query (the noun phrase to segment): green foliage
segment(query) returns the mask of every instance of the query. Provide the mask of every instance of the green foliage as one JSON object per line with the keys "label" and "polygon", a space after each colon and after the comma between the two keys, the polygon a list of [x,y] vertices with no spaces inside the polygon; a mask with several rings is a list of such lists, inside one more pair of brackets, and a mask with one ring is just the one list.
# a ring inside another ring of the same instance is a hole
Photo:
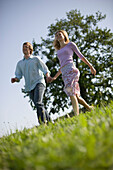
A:
{"label": "green foliage", "polygon": [[[93,65],[97,72],[95,79],[93,76],[88,66],[85,64],[74,54],[74,61],[79,69],[81,74],[79,83],[81,91],[81,95],[90,105],[91,103],[98,104],[103,100],[108,103],[111,100],[113,92],[113,79],[112,81],[113,73],[113,34],[107,28],[103,29],[99,28],[98,24],[107,16],[103,16],[99,11],[94,15],[89,15],[85,16],[81,15],[80,11],[74,10],[69,11],[71,12],[66,13],[67,17],[64,19],[59,19],[61,20],[56,19],[55,23],[51,24],[48,28],[48,34],[46,39],[42,39],[42,43],[36,44],[34,40],[33,45],[36,52],[36,45],[38,48],[38,50],[42,57],[46,56],[47,60],[46,64],[49,68],[51,72],[51,76],[55,75],[59,68],[59,62],[54,49],[53,44],[54,36],[56,31],[62,29],[67,31],[69,36],[70,41],[75,42],[82,53]],[[61,76],[52,83],[47,85],[46,93],[45,98],[45,104],[47,109],[51,103],[51,108],[50,112],[54,113],[59,112],[62,107],[62,109],[66,108],[70,105],[70,101],[67,97],[63,90],[64,85]]]}
{"label": "green foliage", "polygon": [[105,169],[113,169],[113,100],[106,108],[103,104],[102,108],[97,107],[94,111],[90,112],[86,112],[86,114],[80,114],[79,116],[65,119],[61,120],[59,119],[55,124],[51,124],[51,123],[47,126],[41,125],[37,128],[35,127],[31,129],[25,129],[19,133],[18,129],[15,134],[12,134],[6,137],[2,137],[0,140],[0,169],[6,169],[23,170],[21,169],[28,170],[47,170],[70,169],[85,170],[94,169],[98,170]]}

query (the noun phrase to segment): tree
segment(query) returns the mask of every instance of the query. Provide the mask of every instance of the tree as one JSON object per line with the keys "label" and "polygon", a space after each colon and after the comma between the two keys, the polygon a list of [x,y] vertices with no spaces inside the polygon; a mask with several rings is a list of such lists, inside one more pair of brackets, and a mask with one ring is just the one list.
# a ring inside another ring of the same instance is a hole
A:
{"label": "tree", "polygon": [[[48,34],[46,39],[41,38],[42,42],[40,44],[36,44],[34,40],[33,44],[34,48],[34,54],[40,53],[41,56],[48,58],[46,63],[51,72],[51,76],[55,75],[59,68],[59,63],[53,44],[54,36],[56,31],[61,29],[67,31],[70,40],[76,43],[81,52],[92,64],[97,71],[97,73],[95,77],[92,76],[89,67],[85,64],[74,54],[74,62],[76,63],[76,67],[79,68],[81,74],[79,82],[81,91],[81,96],[90,104],[98,104],[103,100],[107,102],[107,103],[111,100],[113,92],[113,79],[112,81],[113,75],[113,33],[106,28],[103,29],[99,28],[98,23],[105,19],[107,15],[102,15],[99,11],[94,15],[89,15],[85,16],[81,15],[80,11],[74,10],[69,11],[71,12],[66,13],[67,18],[58,20],[56,19],[55,23],[48,26]],[[60,109],[64,110],[64,108],[68,108],[70,102],[63,90],[63,82],[61,76],[52,83],[47,85],[45,97],[45,102],[47,109],[51,104],[50,112],[55,113],[60,111]],[[38,47],[38,52],[36,51],[36,47]]]}

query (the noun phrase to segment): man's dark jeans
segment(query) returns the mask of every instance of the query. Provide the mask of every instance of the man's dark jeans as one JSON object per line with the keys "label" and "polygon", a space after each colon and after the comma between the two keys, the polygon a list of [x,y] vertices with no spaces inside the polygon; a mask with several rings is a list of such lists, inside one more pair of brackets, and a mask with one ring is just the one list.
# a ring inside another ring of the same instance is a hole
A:
{"label": "man's dark jeans", "polygon": [[[37,115],[39,122],[40,124],[42,120],[43,123],[44,122],[47,120],[48,121],[50,119],[46,111],[45,110],[43,102],[43,98],[45,90],[45,86],[41,83],[37,84],[35,88],[33,90],[29,92],[29,95],[35,106],[37,110]],[[40,120],[41,118],[41,121]]]}

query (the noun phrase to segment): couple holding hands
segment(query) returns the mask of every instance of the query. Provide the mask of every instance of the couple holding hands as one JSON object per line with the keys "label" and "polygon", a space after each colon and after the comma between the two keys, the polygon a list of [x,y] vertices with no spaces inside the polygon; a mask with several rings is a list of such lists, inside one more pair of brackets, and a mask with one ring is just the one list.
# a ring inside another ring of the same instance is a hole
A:
{"label": "couple holding hands", "polygon": [[60,30],[56,32],[55,37],[53,44],[55,49],[56,50],[60,65],[60,69],[59,70],[54,77],[50,77],[50,72],[48,68],[40,58],[40,57],[36,56],[32,56],[33,50],[33,49],[32,45],[28,42],[23,43],[23,48],[24,58],[17,63],[15,74],[15,78],[12,78],[11,81],[12,83],[19,82],[22,77],[24,77],[25,81],[25,91],[29,93],[29,97],[33,102],[37,110],[37,116],[39,123],[47,121],[50,121],[50,117],[46,111],[44,107],[43,100],[43,96],[45,91],[46,85],[44,77],[45,74],[47,83],[51,83],[52,81],[56,80],[59,75],[62,74],[62,78],[64,82],[64,90],[66,94],[70,97],[72,104],[73,110],[75,115],[79,115],[79,104],[82,104],[87,110],[91,111],[93,107],[94,106],[89,106],[86,102],[81,96],[80,98],[80,90],[78,80],[79,82],[80,73],[78,69],[75,65],[73,61],[73,53],[76,53],[79,58],[90,67],[92,74],[96,75],[96,71],[94,68],[86,58],[82,55],[77,46],[74,42],[70,42],[68,36],[67,32],[63,30]]}

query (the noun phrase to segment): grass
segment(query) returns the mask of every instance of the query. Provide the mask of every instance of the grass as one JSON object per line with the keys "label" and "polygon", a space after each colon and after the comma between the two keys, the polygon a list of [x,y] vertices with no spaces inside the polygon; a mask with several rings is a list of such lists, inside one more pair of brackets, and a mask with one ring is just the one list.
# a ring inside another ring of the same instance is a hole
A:
{"label": "grass", "polygon": [[35,127],[31,129],[25,129],[20,132],[17,129],[16,133],[2,138],[0,140],[0,170],[7,170],[9,169],[14,170],[50,170],[88,170],[92,169],[101,170],[113,170],[113,101],[106,107],[104,106],[100,108],[96,108],[91,113],[87,112],[76,117],[60,119],[53,124],[51,123],[47,126],[41,125],[37,128]]}

